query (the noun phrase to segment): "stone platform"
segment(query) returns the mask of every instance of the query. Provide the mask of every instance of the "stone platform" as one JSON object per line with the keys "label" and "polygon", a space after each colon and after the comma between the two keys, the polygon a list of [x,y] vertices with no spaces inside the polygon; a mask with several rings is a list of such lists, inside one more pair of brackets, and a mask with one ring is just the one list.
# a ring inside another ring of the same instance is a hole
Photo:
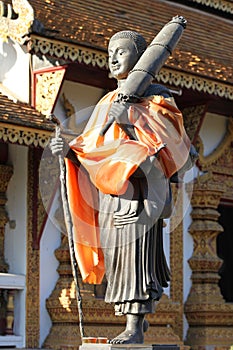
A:
{"label": "stone platform", "polygon": [[124,344],[126,345],[102,344],[93,344],[95,343],[90,344],[86,343],[88,344],[84,344],[79,347],[80,350],[153,350],[153,347],[150,345],[130,345]]}
{"label": "stone platform", "polygon": [[112,344],[108,344],[86,343],[88,344],[84,344],[79,347],[79,350],[179,350],[179,346],[175,345],[161,345],[163,344],[145,345],[128,344],[122,345]]}

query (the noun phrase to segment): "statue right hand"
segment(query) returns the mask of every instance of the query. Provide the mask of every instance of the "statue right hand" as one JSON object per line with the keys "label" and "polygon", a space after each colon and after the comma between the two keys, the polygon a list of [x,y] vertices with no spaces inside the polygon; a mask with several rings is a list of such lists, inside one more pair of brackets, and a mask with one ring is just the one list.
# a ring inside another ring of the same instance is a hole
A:
{"label": "statue right hand", "polygon": [[62,137],[55,137],[51,139],[49,146],[53,155],[63,155],[61,156],[65,157],[69,150],[69,147]]}

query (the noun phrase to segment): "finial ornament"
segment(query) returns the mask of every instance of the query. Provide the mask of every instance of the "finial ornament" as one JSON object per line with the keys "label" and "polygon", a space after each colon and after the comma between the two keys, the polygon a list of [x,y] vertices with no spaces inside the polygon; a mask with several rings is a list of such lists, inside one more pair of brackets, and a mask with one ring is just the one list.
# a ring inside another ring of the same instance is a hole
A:
{"label": "finial ornament", "polygon": [[174,16],[172,19],[168,24],[171,23],[177,23],[181,25],[185,28],[186,28],[187,22],[187,20],[182,16],[176,15],[178,16]]}

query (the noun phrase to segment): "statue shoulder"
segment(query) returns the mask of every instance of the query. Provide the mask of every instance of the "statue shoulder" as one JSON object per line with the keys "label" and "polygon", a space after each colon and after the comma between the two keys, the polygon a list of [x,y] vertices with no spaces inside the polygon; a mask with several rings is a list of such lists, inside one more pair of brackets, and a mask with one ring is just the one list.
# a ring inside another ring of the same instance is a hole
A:
{"label": "statue shoulder", "polygon": [[167,98],[172,97],[172,95],[168,88],[162,85],[158,84],[151,84],[147,89],[144,95],[144,97],[146,97],[154,95],[159,95],[165,97],[163,98]]}

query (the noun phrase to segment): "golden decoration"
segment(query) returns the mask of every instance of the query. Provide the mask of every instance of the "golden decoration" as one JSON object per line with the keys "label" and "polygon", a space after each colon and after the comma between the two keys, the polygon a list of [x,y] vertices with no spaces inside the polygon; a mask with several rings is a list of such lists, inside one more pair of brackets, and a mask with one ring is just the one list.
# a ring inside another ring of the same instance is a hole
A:
{"label": "golden decoration", "polygon": [[47,54],[52,55],[58,58],[62,58],[69,61],[74,62],[84,63],[88,65],[89,64],[96,66],[100,68],[108,68],[108,58],[107,54],[93,49],[88,49],[78,45],[60,42],[55,40],[50,41],[49,39],[38,37],[34,35],[32,37],[32,48],[33,52],[38,53],[45,55]]}
{"label": "golden decoration", "polygon": [[51,71],[38,73],[34,72],[35,73],[36,85],[36,91],[35,95],[36,99],[36,109],[45,115],[49,115],[51,113],[60,87],[65,73],[65,69],[63,68],[61,69],[55,69]]}
{"label": "golden decoration", "polygon": [[183,193],[183,189],[179,188],[179,190],[174,183],[172,186],[172,192],[174,203],[176,203],[176,210],[172,215],[170,221],[170,269],[172,278],[170,284],[170,296],[171,300],[179,305],[179,311],[176,316],[174,327],[175,333],[179,335],[180,339],[184,338],[183,337],[183,224],[182,220],[183,214],[183,199],[182,197]]}
{"label": "golden decoration", "polygon": [[232,1],[218,0],[190,0],[192,1],[200,4],[205,5],[209,7],[213,7],[215,9],[220,10],[226,12],[233,13],[233,6]]}
{"label": "golden decoration", "polygon": [[75,109],[71,102],[69,100],[63,92],[62,99],[63,97],[63,106],[65,110],[66,116],[68,117],[72,117],[75,113]]}
{"label": "golden decoration", "polygon": [[158,75],[157,80],[163,83],[181,87],[184,88],[196,90],[199,92],[210,93],[208,94],[216,95],[220,97],[224,97],[231,100],[233,99],[233,87],[229,85],[211,80],[205,77],[200,77],[194,76],[189,73],[180,72],[176,72],[171,69],[163,68]]}
{"label": "golden decoration", "polygon": [[[48,54],[56,57],[60,59],[64,59],[73,62],[83,63],[85,64],[107,69],[108,67],[108,58],[107,53],[83,47],[79,45],[70,44],[38,37],[33,35],[32,38],[32,48],[33,52],[45,55]],[[156,79],[160,82],[178,87],[196,90],[202,92],[211,94],[233,100],[233,87],[230,85],[208,79],[208,77],[198,77],[189,73],[177,72],[168,68],[162,68]]]}
{"label": "golden decoration", "polygon": [[38,129],[34,129],[28,128],[24,126],[16,126],[8,125],[5,123],[0,123],[0,140],[3,140],[4,142],[17,143],[23,145],[39,147],[45,148],[48,145],[52,131],[42,131]]}
{"label": "golden decoration", "polygon": [[[33,22],[34,18],[34,13],[33,9],[27,0],[12,0],[12,5],[13,11],[19,16],[15,19],[11,19],[11,5],[8,5],[8,16],[6,17],[3,16],[3,11],[1,10],[0,19],[0,37],[6,42],[9,38],[18,43],[23,45],[25,41],[25,37],[29,32],[29,30]],[[1,9],[2,9],[3,4],[0,0]]]}
{"label": "golden decoration", "polygon": [[205,105],[199,105],[197,106],[187,107],[182,110],[182,111],[184,122],[185,129],[191,141],[193,141],[195,138],[199,130],[199,127],[203,118],[205,113],[206,107]]}
{"label": "golden decoration", "polygon": [[27,286],[26,291],[26,341],[25,348],[39,348],[40,322],[40,275],[39,271],[40,261],[40,253],[39,249],[33,249],[33,215],[35,208],[33,188],[34,182],[34,148],[29,148],[28,159],[28,173],[27,196],[28,211],[27,220],[27,255],[26,260],[27,260],[26,283]]}
{"label": "golden decoration", "polygon": [[197,178],[194,184],[193,193],[191,204],[193,209],[191,215],[193,220],[191,225],[189,231],[193,238],[194,244],[193,256],[189,259],[189,264],[192,270],[192,284],[188,298],[185,304],[185,312],[189,325],[187,336],[187,344],[193,347],[191,349],[200,350],[208,346],[230,346],[233,342],[233,304],[225,302],[219,288],[218,283],[220,277],[218,273],[220,267],[222,263],[216,252],[216,239],[219,233],[223,231],[222,227],[218,222],[219,213],[217,209],[221,199],[225,191],[224,184],[215,182],[215,174],[208,173]]}

